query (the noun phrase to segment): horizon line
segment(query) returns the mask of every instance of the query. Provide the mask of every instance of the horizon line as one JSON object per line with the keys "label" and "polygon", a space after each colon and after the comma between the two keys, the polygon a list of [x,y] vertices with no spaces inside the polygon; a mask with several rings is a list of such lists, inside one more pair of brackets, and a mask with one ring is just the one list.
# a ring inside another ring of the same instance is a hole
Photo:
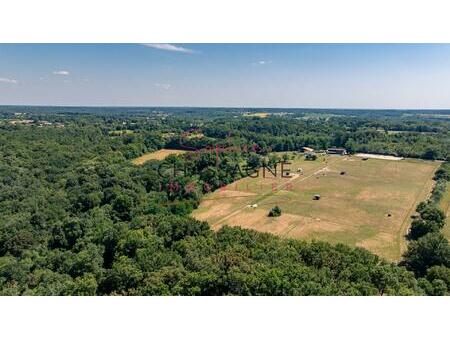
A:
{"label": "horizon line", "polygon": [[0,104],[0,107],[46,107],[69,108],[192,108],[200,108],[202,109],[207,108],[230,109],[303,109],[326,110],[384,110],[397,111],[420,110],[439,110],[443,111],[447,110],[450,111],[450,108],[382,108],[360,107],[353,108],[345,107],[282,107],[266,106],[268,107],[260,106],[201,106],[179,105],[73,105],[67,104],[63,105],[55,104]]}

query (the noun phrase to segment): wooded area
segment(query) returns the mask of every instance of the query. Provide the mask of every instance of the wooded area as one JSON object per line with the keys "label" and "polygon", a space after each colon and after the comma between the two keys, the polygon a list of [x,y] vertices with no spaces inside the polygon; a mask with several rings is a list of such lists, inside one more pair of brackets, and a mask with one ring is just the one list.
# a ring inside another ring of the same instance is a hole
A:
{"label": "wooded area", "polygon": [[[258,168],[271,151],[300,150],[303,145],[323,150],[329,147],[346,147],[349,152],[367,152],[430,159],[449,160],[450,123],[442,121],[406,120],[396,117],[339,117],[306,119],[299,113],[283,117],[234,117],[210,112],[151,113],[145,112],[108,114],[61,112],[29,112],[26,118],[35,121],[26,125],[10,123],[16,118],[15,111],[2,107],[0,119],[0,294],[7,295],[382,295],[440,295],[450,293],[450,248],[447,239],[439,232],[446,220],[436,206],[450,177],[448,162],[442,165],[435,178],[437,183],[430,201],[418,206],[419,216],[412,223],[410,248],[400,264],[389,263],[366,250],[328,243],[281,239],[271,235],[230,227],[213,232],[207,223],[195,220],[189,216],[204,194],[213,191],[246,175],[239,167]],[[186,154],[169,156],[162,161],[151,160],[139,166],[132,165],[131,159],[164,147],[191,150]],[[173,167],[188,170],[189,175],[173,175]],[[189,138],[192,130],[203,135]],[[38,124],[45,119],[50,125]],[[122,134],[110,132],[128,130]]]}

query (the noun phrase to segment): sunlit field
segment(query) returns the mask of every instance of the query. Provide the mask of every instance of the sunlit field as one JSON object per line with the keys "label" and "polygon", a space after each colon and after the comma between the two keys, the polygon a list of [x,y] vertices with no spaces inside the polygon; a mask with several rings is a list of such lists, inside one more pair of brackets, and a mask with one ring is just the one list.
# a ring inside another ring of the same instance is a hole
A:
{"label": "sunlit field", "polygon": [[186,153],[186,151],[185,150],[165,149],[160,149],[160,150],[144,154],[141,156],[132,160],[132,163],[136,165],[141,165],[150,160],[162,160],[169,156],[173,154],[178,155]]}
{"label": "sunlit field", "polygon": [[[287,177],[281,177],[279,172],[276,179],[268,172],[264,178],[261,172],[258,178],[247,177],[206,196],[198,208],[193,214],[196,218],[209,221],[213,228],[217,229],[226,224],[275,234],[284,237],[323,240],[334,243],[343,243],[354,246],[363,247],[392,261],[398,260],[406,247],[405,235],[411,222],[410,218],[419,202],[427,199],[433,184],[432,177],[440,163],[410,159],[399,161],[376,159],[364,159],[352,156],[333,156],[323,155],[314,161],[306,161],[301,155],[295,155],[290,166],[291,174]],[[269,210],[277,205],[282,209],[281,217],[268,217]]]}

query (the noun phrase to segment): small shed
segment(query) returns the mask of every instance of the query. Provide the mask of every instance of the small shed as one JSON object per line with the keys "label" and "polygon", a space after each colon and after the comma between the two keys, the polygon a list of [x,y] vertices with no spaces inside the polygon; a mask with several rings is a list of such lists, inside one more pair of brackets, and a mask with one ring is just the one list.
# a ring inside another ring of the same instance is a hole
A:
{"label": "small shed", "polygon": [[317,194],[313,196],[313,200],[320,200],[321,196]]}
{"label": "small shed", "polygon": [[301,148],[303,152],[314,152],[314,149],[309,147],[303,147]]}
{"label": "small shed", "polygon": [[346,149],[345,148],[341,148],[331,147],[333,148],[328,148],[327,150],[327,154],[331,154],[346,155],[347,153]]}

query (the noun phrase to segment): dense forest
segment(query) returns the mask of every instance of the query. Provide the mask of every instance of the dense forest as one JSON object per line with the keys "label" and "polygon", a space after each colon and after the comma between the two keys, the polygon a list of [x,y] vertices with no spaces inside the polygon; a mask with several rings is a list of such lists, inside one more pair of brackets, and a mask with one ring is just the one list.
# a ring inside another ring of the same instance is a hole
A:
{"label": "dense forest", "polygon": [[[344,114],[308,116],[303,111],[261,119],[225,112],[180,110],[173,112],[139,109],[128,112],[120,109],[96,111],[55,108],[46,110],[2,107],[0,111],[0,294],[5,295],[444,295],[450,293],[450,245],[440,232],[446,220],[437,205],[450,178],[450,166],[445,162],[436,173],[436,184],[431,198],[417,207],[418,216],[412,221],[408,250],[400,264],[390,263],[363,249],[325,243],[282,239],[271,235],[230,227],[213,232],[207,223],[198,221],[189,216],[204,194],[236,180],[248,173],[237,168],[257,169],[263,157],[271,151],[299,150],[303,145],[323,149],[332,146],[344,146],[351,152],[361,151],[431,159],[449,160],[450,122],[404,117],[400,114],[372,116],[373,112],[357,117]],[[132,158],[165,147],[199,150],[180,156],[171,156],[161,161],[152,160],[141,166],[131,165]],[[217,151],[218,147],[234,151]]]}

